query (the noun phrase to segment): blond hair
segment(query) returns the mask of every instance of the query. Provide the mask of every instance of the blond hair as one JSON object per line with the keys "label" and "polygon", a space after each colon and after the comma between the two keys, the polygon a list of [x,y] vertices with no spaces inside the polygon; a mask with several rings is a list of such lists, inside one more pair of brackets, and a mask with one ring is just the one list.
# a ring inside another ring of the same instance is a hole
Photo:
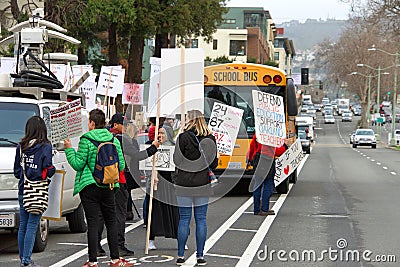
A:
{"label": "blond hair", "polygon": [[208,127],[205,121],[203,114],[198,110],[190,110],[187,115],[188,121],[184,127],[184,131],[186,131],[190,130],[194,128],[196,131],[198,136],[206,136],[212,134],[211,130]]}

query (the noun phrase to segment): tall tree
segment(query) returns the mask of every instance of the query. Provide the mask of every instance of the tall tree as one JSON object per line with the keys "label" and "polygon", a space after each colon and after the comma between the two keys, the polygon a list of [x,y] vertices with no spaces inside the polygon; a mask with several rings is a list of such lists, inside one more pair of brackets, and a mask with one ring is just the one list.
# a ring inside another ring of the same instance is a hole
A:
{"label": "tall tree", "polygon": [[119,61],[118,46],[118,42],[124,35],[127,31],[118,31],[119,25],[129,24],[131,25],[136,18],[136,11],[134,7],[135,1],[133,0],[121,0],[117,1],[101,0],[88,0],[88,6],[82,19],[85,25],[89,28],[94,25],[108,25],[103,29],[108,31],[108,57],[110,65],[118,65]]}
{"label": "tall tree", "polygon": [[211,40],[213,34],[216,30],[218,26],[222,21],[222,16],[226,11],[225,6],[226,0],[200,0],[196,1],[174,0],[159,0],[160,12],[159,21],[157,31],[154,56],[159,58],[161,55],[161,48],[167,48],[170,43],[170,35],[175,35],[181,38],[182,44],[185,40],[185,38],[196,38],[201,36],[207,41]]}

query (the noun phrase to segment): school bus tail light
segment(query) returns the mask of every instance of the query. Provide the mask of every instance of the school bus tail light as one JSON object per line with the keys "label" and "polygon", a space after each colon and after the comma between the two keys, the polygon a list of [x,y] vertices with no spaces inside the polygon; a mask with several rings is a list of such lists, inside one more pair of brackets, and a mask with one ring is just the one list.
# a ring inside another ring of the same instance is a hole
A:
{"label": "school bus tail light", "polygon": [[269,75],[265,75],[263,78],[263,82],[267,84],[271,83],[272,79],[273,78]]}
{"label": "school bus tail light", "polygon": [[275,75],[273,78],[274,83],[278,84],[282,82],[282,77],[279,75]]}

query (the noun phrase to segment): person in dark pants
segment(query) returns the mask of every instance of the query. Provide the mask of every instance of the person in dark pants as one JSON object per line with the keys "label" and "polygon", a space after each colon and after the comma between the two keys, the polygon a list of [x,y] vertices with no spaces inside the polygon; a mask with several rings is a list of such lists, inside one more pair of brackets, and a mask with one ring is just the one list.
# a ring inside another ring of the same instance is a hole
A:
{"label": "person in dark pants", "polygon": [[77,172],[75,182],[74,191],[74,195],[79,193],[82,204],[84,209],[88,227],[87,237],[88,243],[89,260],[82,266],[98,266],[97,261],[98,230],[99,224],[99,214],[101,213],[104,219],[107,230],[107,238],[110,251],[110,256],[111,260],[109,266],[115,267],[118,266],[133,266],[133,264],[124,259],[119,257],[118,242],[118,233],[116,217],[116,210],[115,193],[119,186],[117,182],[113,191],[108,185],[102,185],[98,184],[93,176],[97,154],[97,147],[91,140],[98,142],[108,142],[112,139],[118,151],[119,164],[120,172],[125,168],[125,162],[119,140],[112,135],[105,127],[105,116],[104,112],[98,109],[94,109],[89,114],[89,119],[88,124],[89,132],[85,133],[80,140],[77,152],[73,147],[69,139],[64,141],[64,146],[67,160],[73,169]]}

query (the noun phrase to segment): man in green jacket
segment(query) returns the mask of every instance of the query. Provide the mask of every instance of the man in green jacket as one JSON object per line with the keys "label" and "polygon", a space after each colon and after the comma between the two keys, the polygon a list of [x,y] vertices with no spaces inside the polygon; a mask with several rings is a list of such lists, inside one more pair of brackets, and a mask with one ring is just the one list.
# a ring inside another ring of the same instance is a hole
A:
{"label": "man in green jacket", "polygon": [[117,234],[116,214],[115,193],[120,184],[116,183],[112,191],[109,186],[101,185],[97,183],[93,176],[96,161],[97,151],[97,147],[89,139],[99,142],[99,143],[113,141],[116,146],[118,152],[120,172],[125,169],[125,163],[120,143],[117,138],[113,139],[113,135],[105,128],[105,115],[103,111],[96,109],[90,112],[88,125],[89,131],[81,137],[77,152],[72,146],[70,140],[64,140],[64,146],[67,159],[72,168],[77,172],[76,175],[74,189],[74,195],[79,193],[84,210],[88,226],[88,234],[87,232],[88,243],[89,261],[82,266],[93,266],[97,267],[97,250],[99,219],[99,213],[102,213],[105,223],[107,231],[107,237],[111,259],[110,266],[133,266],[133,264],[119,257]]}

